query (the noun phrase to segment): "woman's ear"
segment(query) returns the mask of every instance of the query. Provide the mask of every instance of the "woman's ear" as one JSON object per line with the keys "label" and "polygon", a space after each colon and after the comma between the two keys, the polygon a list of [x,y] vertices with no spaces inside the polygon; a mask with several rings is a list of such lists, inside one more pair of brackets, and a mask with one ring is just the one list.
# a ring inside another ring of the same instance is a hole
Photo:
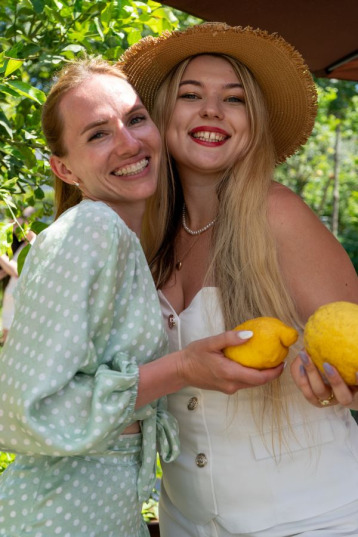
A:
{"label": "woman's ear", "polygon": [[49,160],[51,168],[54,174],[62,180],[67,183],[72,185],[78,183],[78,179],[76,175],[67,167],[62,158],[52,155]]}

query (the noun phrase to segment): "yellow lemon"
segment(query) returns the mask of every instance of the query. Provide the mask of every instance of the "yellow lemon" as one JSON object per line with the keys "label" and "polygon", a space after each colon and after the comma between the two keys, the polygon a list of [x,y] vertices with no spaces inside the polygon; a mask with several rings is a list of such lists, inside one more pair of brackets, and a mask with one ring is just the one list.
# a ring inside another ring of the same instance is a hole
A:
{"label": "yellow lemon", "polygon": [[296,342],[299,333],[293,328],[288,326],[277,318],[267,317],[259,317],[254,319],[248,320],[234,328],[234,330],[250,330],[254,332],[252,338],[242,345],[231,346],[224,349],[225,356],[245,366],[260,369],[265,369],[278,366],[287,356],[289,346]]}
{"label": "yellow lemon", "polygon": [[358,305],[349,302],[340,301],[327,304],[320,307],[311,315],[306,324],[304,331],[304,341],[305,347],[312,360],[321,372],[324,374],[323,363],[327,362],[336,368],[347,384],[352,385],[356,384],[356,372],[358,372]]}

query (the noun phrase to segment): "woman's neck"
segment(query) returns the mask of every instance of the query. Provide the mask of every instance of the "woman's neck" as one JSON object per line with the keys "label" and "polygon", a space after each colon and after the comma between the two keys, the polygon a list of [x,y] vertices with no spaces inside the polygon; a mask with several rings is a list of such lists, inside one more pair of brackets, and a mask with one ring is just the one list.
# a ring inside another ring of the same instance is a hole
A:
{"label": "woman's neck", "polygon": [[[92,200],[95,201],[101,201],[107,205],[113,210],[139,238],[141,234],[142,223],[145,210],[145,201],[142,200],[133,202],[127,201],[119,202],[115,203],[109,200]],[[89,198],[84,198],[85,199],[91,199]]]}
{"label": "woman's neck", "polygon": [[145,204],[132,204],[126,203],[117,208],[112,206],[114,211],[118,214],[130,229],[140,238],[141,233],[143,218],[145,210]]}
{"label": "woman's neck", "polygon": [[218,208],[218,200],[216,190],[216,184],[205,183],[203,182],[200,183],[196,182],[190,183],[184,180],[182,184],[185,206],[185,214],[186,222],[191,229],[198,229],[205,225],[216,217]]}

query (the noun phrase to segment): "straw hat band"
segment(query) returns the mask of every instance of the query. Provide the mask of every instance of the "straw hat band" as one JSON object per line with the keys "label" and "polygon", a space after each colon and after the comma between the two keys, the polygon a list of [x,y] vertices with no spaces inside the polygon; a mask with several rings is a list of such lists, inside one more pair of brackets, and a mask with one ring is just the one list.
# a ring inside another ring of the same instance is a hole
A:
{"label": "straw hat band", "polygon": [[246,65],[255,77],[262,90],[266,100],[278,161],[282,161],[294,152],[306,141],[312,130],[317,106],[316,90],[310,73],[301,56],[295,49],[279,36],[258,29],[235,27],[230,27],[221,23],[207,23],[187,29],[183,32],[167,32],[158,38],[146,37],[125,52],[121,62],[130,82],[134,85],[147,107],[151,112],[157,91],[166,77],[177,64],[191,56],[206,53],[215,53],[228,55]]}

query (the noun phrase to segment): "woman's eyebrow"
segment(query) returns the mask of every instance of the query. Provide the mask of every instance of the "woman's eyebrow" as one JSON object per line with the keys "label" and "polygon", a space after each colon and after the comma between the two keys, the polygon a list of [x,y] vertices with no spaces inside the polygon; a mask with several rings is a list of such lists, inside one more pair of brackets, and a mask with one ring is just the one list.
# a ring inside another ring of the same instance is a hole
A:
{"label": "woman's eyebrow", "polygon": [[202,85],[199,81],[195,80],[184,80],[179,83],[179,87],[180,87],[187,84],[189,85],[202,86]]}
{"label": "woman's eyebrow", "polygon": [[81,130],[81,135],[82,135],[89,130],[90,130],[95,127],[101,126],[109,122],[108,121],[107,119],[100,119],[86,125],[82,131]]}
{"label": "woman's eyebrow", "polygon": [[224,88],[228,89],[237,88],[242,89],[243,87],[243,85],[239,82],[235,82],[237,83],[229,83],[224,85]]}
{"label": "woman's eyebrow", "polygon": [[[179,87],[180,87],[184,85],[192,85],[200,87],[202,86],[201,82],[200,82],[196,80],[192,80],[188,79],[190,80],[184,80],[179,83]],[[224,83],[223,88],[228,89],[238,88],[242,90],[243,86],[240,82],[234,82],[232,83],[225,84]]]}

